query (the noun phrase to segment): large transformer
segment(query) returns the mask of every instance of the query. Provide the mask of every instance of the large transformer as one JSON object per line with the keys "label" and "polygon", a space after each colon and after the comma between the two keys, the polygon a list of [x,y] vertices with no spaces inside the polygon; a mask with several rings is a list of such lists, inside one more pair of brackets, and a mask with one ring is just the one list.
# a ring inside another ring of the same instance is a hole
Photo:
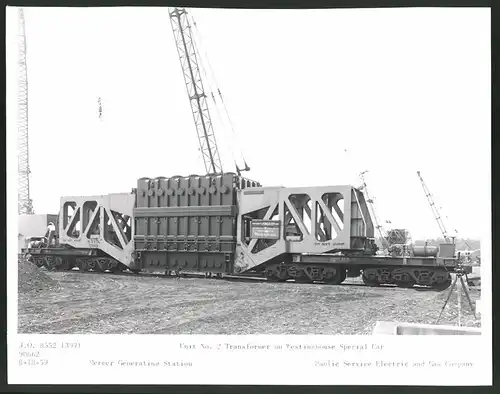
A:
{"label": "large transformer", "polygon": [[361,275],[366,285],[394,284],[405,287],[421,284],[443,290],[451,284],[450,272],[458,264],[454,258],[454,245],[446,244],[432,253],[415,250],[410,256],[386,257],[376,256],[377,248],[374,241],[374,228],[363,193],[352,186],[296,187],[262,187],[259,183],[231,173],[201,176],[141,178],[131,193],[114,194],[86,197],[62,197],[58,224],[59,245],[27,250],[38,265],[46,265],[52,269],[73,269],[103,271],[158,271],[177,275],[193,273],[204,273],[208,275],[264,275],[268,280],[281,281],[292,279],[298,282],[317,282],[340,284],[349,276],[355,277]]}
{"label": "large transformer", "polygon": [[169,271],[228,273],[233,273],[237,241],[238,191],[248,187],[258,186],[257,183],[228,173],[216,176],[199,176],[160,178],[151,179],[147,178],[139,179],[136,191],[136,204],[133,212],[135,228],[134,237],[135,250],[134,269],[149,270],[163,269]]}

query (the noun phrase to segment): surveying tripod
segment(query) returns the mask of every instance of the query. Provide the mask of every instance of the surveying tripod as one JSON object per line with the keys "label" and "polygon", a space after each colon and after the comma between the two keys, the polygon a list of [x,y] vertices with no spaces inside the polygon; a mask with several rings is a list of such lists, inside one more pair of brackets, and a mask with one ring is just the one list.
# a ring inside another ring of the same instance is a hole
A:
{"label": "surveying tripod", "polygon": [[[460,281],[461,287],[464,291],[468,301],[471,310],[473,314],[475,319],[477,319],[475,312],[475,308],[473,307],[469,292],[463,277],[465,275],[467,280],[467,275],[463,266],[460,262],[455,269],[454,272],[456,276],[452,284],[446,300],[442,308],[439,316],[436,322],[437,325],[441,317],[443,312],[451,297],[452,292],[456,288],[458,279]],[[460,327],[461,296],[461,289],[459,289],[458,292],[459,313],[458,316],[459,321],[458,323]]]}

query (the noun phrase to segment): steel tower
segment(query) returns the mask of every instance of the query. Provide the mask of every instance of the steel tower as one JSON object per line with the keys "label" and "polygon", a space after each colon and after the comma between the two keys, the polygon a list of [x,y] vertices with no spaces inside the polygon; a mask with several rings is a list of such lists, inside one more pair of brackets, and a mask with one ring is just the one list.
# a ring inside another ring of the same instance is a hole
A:
{"label": "steel tower", "polygon": [[26,52],[25,20],[23,9],[19,7],[19,33],[18,40],[19,50],[18,107],[18,193],[18,210],[19,214],[34,214],[33,203],[30,197],[30,184],[29,179],[30,175],[29,158],[28,127],[28,84],[27,75]]}

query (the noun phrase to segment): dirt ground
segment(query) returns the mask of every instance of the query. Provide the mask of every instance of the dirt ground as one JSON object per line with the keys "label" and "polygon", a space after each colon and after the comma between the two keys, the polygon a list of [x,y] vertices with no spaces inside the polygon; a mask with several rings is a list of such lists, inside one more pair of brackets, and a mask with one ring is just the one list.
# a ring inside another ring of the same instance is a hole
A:
{"label": "dirt ground", "polygon": [[[19,291],[19,333],[64,334],[102,333],[107,334],[135,333],[150,334],[371,334],[375,322],[380,320],[406,322],[435,323],[449,291],[440,292],[389,287],[371,288],[361,286],[359,279],[348,279],[345,284],[338,286],[287,283],[241,282],[199,278],[183,278],[179,279],[105,274],[82,273],[74,272],[45,272],[51,285],[39,286],[35,289]],[[439,324],[457,324],[457,296],[454,292]],[[462,325],[477,326],[463,294]],[[471,287],[470,292],[473,301],[480,298],[480,291]]]}
{"label": "dirt ground", "polygon": [[25,259],[21,257],[18,261],[18,292],[20,293],[41,291],[45,289],[56,290],[59,286],[58,281],[51,278],[43,271],[37,268],[34,264],[30,263]]}

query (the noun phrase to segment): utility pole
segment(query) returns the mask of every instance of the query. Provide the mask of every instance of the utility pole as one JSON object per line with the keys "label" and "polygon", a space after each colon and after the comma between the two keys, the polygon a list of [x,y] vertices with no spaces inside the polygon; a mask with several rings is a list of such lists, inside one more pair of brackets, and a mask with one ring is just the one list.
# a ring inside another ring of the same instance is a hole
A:
{"label": "utility pole", "polygon": [[22,8],[18,8],[19,26],[18,46],[19,52],[18,105],[18,199],[18,214],[34,214],[33,203],[30,197],[30,185],[29,178],[31,173],[29,163],[28,123],[28,86],[26,56],[26,41],[24,12]]}

